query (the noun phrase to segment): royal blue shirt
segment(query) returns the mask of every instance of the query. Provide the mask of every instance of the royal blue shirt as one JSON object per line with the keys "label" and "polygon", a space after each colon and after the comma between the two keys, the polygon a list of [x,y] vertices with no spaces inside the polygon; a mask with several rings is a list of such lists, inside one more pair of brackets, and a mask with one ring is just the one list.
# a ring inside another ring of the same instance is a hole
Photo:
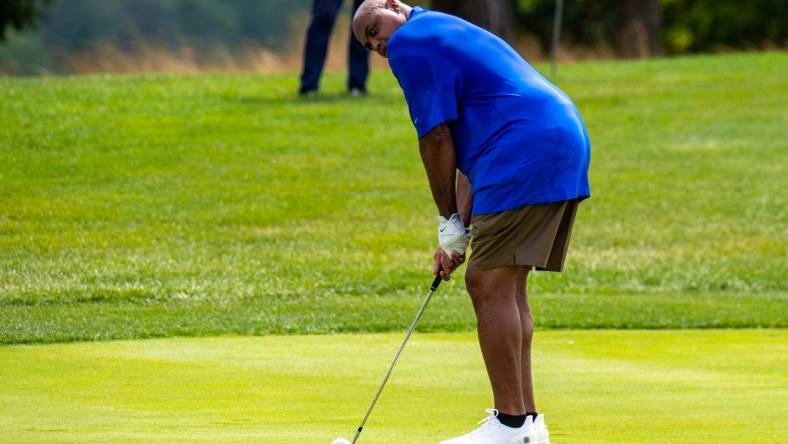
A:
{"label": "royal blue shirt", "polygon": [[389,63],[403,90],[413,123],[420,139],[441,123],[447,123],[453,138],[459,170],[468,177],[472,185],[474,215],[486,214],[538,204],[590,197],[588,170],[590,158],[590,145],[584,124],[570,98],[542,76],[505,42],[491,33],[454,16],[414,7],[408,21],[395,31],[389,39],[387,48]]}

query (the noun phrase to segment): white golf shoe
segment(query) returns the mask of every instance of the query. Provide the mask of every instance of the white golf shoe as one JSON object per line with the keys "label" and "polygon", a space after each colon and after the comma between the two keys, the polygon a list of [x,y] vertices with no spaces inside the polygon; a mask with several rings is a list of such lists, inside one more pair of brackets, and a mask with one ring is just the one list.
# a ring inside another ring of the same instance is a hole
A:
{"label": "white golf shoe", "polygon": [[[545,422],[544,415],[540,413],[534,421],[533,419],[532,429],[534,436],[534,444],[550,444],[549,435]],[[529,416],[526,421],[527,423],[532,421],[531,417]]]}
{"label": "white golf shoe", "polygon": [[465,435],[448,440],[441,441],[440,444],[532,444],[536,443],[536,436],[533,428],[534,422],[528,418],[523,426],[519,428],[513,428],[505,426],[497,419],[498,411],[494,409],[485,409],[489,416],[480,421],[481,427]]}

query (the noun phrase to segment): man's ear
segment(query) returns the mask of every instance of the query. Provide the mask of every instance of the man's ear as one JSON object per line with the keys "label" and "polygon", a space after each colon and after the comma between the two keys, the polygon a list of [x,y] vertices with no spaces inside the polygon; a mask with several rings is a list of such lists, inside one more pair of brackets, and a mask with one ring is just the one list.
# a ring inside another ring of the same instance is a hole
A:
{"label": "man's ear", "polygon": [[391,10],[395,12],[400,12],[400,6],[398,0],[386,0],[385,4],[386,8]]}

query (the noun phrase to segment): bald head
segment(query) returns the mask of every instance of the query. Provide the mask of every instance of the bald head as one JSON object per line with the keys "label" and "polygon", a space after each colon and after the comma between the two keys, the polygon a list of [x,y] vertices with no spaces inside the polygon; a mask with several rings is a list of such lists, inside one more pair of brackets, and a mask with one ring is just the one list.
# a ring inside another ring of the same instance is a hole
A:
{"label": "bald head", "polygon": [[412,8],[398,0],[367,0],[359,6],[354,16],[352,27],[353,32],[358,41],[368,49],[376,52],[382,56],[387,57],[388,39],[399,27],[406,23]]}

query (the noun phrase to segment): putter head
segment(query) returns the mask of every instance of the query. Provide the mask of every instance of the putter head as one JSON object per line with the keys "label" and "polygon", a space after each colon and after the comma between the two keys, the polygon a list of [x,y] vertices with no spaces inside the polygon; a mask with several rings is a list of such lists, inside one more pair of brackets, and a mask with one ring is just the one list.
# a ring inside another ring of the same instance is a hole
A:
{"label": "putter head", "polygon": [[331,443],[334,444],[351,444],[351,442],[343,438],[337,438]]}

